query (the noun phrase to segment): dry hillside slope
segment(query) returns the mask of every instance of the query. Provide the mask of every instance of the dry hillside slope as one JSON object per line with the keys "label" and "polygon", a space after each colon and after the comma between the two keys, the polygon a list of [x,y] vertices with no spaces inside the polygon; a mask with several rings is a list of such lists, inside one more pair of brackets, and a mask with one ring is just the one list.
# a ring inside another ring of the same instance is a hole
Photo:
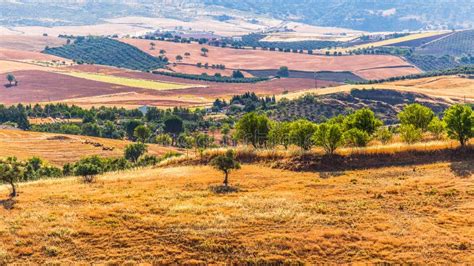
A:
{"label": "dry hillside slope", "polygon": [[[153,169],[107,174],[94,184],[81,184],[76,178],[20,184],[20,195],[11,209],[0,208],[0,262],[37,263],[113,263],[174,263],[273,262],[339,263],[362,262],[432,263],[441,264],[468,263],[474,261],[474,240],[473,224],[474,181],[472,165],[466,162],[433,164],[414,167],[393,167],[359,171],[320,173],[293,172],[266,168],[258,165],[247,165],[230,175],[230,182],[240,188],[240,192],[222,195],[215,194],[207,187],[222,182],[222,174],[208,167],[182,167]],[[7,195],[7,189],[0,187],[0,195]],[[13,202],[3,201],[10,208]]]}

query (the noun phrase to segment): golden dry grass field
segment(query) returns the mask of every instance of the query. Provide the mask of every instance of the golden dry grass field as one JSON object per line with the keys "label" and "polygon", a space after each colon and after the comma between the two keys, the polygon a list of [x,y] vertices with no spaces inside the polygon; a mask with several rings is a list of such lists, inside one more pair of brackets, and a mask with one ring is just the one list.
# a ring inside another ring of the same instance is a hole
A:
{"label": "golden dry grass field", "polygon": [[[227,194],[214,194],[208,187],[222,182],[222,174],[206,166],[195,166],[149,169],[108,174],[98,177],[98,183],[82,184],[76,178],[42,181],[20,184],[20,194],[11,210],[0,208],[0,262],[33,263],[149,263],[208,264],[239,262],[282,263],[362,263],[467,264],[474,261],[474,216],[474,178],[472,174],[465,176],[458,175],[458,169],[471,166],[466,162],[404,167],[393,167],[354,171],[326,173],[294,172],[267,168],[259,165],[247,165],[230,175],[230,183],[240,188],[239,192]],[[7,187],[0,187],[0,199],[6,199]]]}
{"label": "golden dry grass field", "polygon": [[[27,159],[36,156],[41,158],[52,164],[60,166],[69,162],[74,162],[86,156],[95,155],[110,157],[117,157],[122,156],[125,146],[131,142],[126,141],[84,136],[36,132],[16,130],[10,130],[0,129],[0,157],[16,156],[21,159]],[[175,149],[152,144],[149,145],[149,154],[162,155]],[[103,146],[96,147],[86,141],[103,144]],[[114,150],[109,150],[111,148]]]}

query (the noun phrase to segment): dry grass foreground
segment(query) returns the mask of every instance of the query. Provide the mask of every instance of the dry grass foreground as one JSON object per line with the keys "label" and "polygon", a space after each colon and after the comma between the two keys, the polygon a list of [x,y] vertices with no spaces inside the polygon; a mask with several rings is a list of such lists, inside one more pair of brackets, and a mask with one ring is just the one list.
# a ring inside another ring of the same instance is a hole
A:
{"label": "dry grass foreground", "polygon": [[[366,262],[432,263],[439,264],[466,263],[474,261],[474,216],[474,187],[471,164],[461,163],[442,163],[412,167],[395,167],[335,173],[298,173],[267,168],[257,165],[246,165],[240,170],[231,174],[230,181],[241,189],[236,193],[220,195],[211,193],[208,186],[220,183],[222,174],[208,167],[187,167],[163,168],[107,174],[94,184],[80,184],[76,178],[35,182],[20,185],[20,194],[12,210],[0,209],[0,262],[38,263],[55,262],[103,263],[107,262],[166,263],[281,262],[332,263]],[[471,167],[471,175],[464,177],[455,176],[458,167]],[[1,188],[0,194],[7,195],[7,188]]]}
{"label": "dry grass foreground", "polygon": [[[36,132],[16,130],[6,130],[2,129],[0,132],[0,157],[15,156],[21,159],[27,159],[36,156],[41,158],[52,164],[59,166],[69,162],[74,162],[86,156],[95,155],[110,157],[117,157],[122,156],[126,145],[131,143],[127,141],[84,136],[47,133]],[[148,145],[149,153],[155,155],[162,155],[170,151],[177,150],[173,148],[164,147],[154,144]]]}

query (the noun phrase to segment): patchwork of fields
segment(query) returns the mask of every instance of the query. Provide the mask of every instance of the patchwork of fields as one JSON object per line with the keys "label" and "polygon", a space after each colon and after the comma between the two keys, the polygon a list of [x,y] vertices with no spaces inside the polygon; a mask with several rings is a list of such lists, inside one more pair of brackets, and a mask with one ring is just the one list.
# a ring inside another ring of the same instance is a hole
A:
{"label": "patchwork of fields", "polygon": [[[400,58],[395,56],[379,55],[343,56],[321,56],[304,54],[276,52],[269,51],[212,47],[206,46],[209,51],[204,57],[201,53],[202,45],[196,44],[187,44],[159,41],[153,41],[155,44],[155,50],[150,50],[150,40],[130,39],[120,39],[122,41],[135,46],[155,56],[159,56],[160,50],[165,50],[168,58],[173,61],[176,56],[180,55],[184,57],[181,62],[191,64],[204,63],[215,64],[224,64],[227,68],[256,70],[269,69],[277,69],[283,66],[287,66],[291,70],[314,71],[350,71],[364,78],[371,77],[371,71],[378,71],[378,78],[394,76],[391,71],[390,67],[395,67],[399,68],[399,73],[405,75],[419,73],[419,71],[411,65]],[[190,56],[183,56],[188,52]]]}

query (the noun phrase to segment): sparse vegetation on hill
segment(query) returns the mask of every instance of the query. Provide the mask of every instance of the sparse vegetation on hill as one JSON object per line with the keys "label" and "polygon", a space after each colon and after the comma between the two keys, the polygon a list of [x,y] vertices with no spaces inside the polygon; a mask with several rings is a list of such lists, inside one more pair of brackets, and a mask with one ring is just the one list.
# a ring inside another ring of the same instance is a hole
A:
{"label": "sparse vegetation on hill", "polygon": [[280,121],[291,121],[296,119],[303,118],[316,122],[322,122],[330,118],[340,115],[345,115],[363,107],[367,107],[374,111],[377,116],[388,124],[393,124],[398,122],[397,115],[406,104],[421,102],[434,109],[436,113],[440,113],[448,107],[449,103],[441,99],[436,100],[421,94],[405,92],[400,92],[391,90],[371,89],[361,90],[355,89],[348,93],[339,93],[319,96],[307,95],[294,100],[282,100],[273,108],[269,112],[270,117]]}
{"label": "sparse vegetation on hill", "polygon": [[126,68],[135,70],[148,71],[163,67],[166,63],[163,61],[148,54],[133,46],[109,38],[95,37],[77,37],[73,43],[71,44],[53,48],[47,48],[42,52],[49,54],[73,60],[79,64],[98,64]]}
{"label": "sparse vegetation on hill", "polygon": [[153,71],[154,74],[162,75],[187,79],[194,80],[227,83],[253,83],[265,81],[270,79],[266,77],[259,77],[245,78],[240,71],[238,72],[242,75],[227,77],[228,76],[217,75],[211,76],[207,74],[196,75],[190,74],[170,72],[160,71]]}

